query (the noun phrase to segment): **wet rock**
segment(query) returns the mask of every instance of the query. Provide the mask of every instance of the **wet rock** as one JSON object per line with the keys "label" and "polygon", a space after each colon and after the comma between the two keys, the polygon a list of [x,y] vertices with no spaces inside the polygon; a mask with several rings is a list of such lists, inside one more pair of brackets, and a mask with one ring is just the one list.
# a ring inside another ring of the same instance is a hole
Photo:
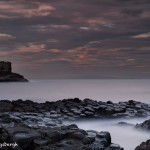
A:
{"label": "wet rock", "polygon": [[150,119],[148,120],[147,120],[140,124],[138,124],[134,127],[142,129],[150,130]]}
{"label": "wet rock", "polygon": [[85,118],[86,116],[86,115],[82,113],[83,114],[80,114],[81,119],[82,118]]}
{"label": "wet rock", "polygon": [[105,110],[105,114],[107,115],[111,115],[115,113],[115,112],[114,108],[109,106],[109,108],[108,106]]}
{"label": "wet rock", "polygon": [[50,117],[53,118],[58,118],[58,114],[51,114]]}
{"label": "wet rock", "polygon": [[36,132],[32,132],[28,133],[24,132],[19,132],[21,133],[15,133],[13,137],[14,139],[23,150],[28,150],[26,149],[31,150],[33,149],[33,142],[31,142],[35,139],[40,137],[40,134]]}
{"label": "wet rock", "polygon": [[88,150],[104,150],[105,148],[103,145],[95,143],[93,143],[89,145],[85,145],[83,148],[83,149]]}
{"label": "wet rock", "polygon": [[1,123],[12,123],[13,121],[13,119],[11,119],[9,114],[3,114],[0,116],[1,120]]}
{"label": "wet rock", "polygon": [[72,132],[68,132],[67,134],[69,138],[78,139],[83,139],[84,137],[84,136],[81,132],[77,131],[73,132],[75,131],[70,131]]}
{"label": "wet rock", "polygon": [[111,145],[107,148],[105,149],[108,150],[123,150],[125,149],[121,147],[117,144],[109,144]]}
{"label": "wet rock", "polygon": [[53,148],[51,148],[47,146],[41,146],[43,147],[38,147],[34,149],[36,150],[56,150]]}
{"label": "wet rock", "polygon": [[85,108],[86,110],[91,112],[95,112],[95,110],[91,107],[93,106],[87,106],[89,107],[86,106]]}
{"label": "wet rock", "polygon": [[13,110],[13,104],[12,106],[11,102],[7,101],[0,101],[0,105],[1,107],[0,108],[0,112],[9,112]]}
{"label": "wet rock", "polygon": [[5,129],[1,126],[0,127],[0,142],[6,141],[8,138],[8,134]]}
{"label": "wet rock", "polygon": [[109,143],[106,138],[95,138],[95,140],[94,144],[98,145],[99,144],[103,146],[104,147],[108,147],[109,145]]}
{"label": "wet rock", "polygon": [[142,142],[140,145],[135,148],[135,150],[150,150],[150,140],[145,141],[147,142]]}
{"label": "wet rock", "polygon": [[111,145],[111,137],[109,132],[103,131],[98,133],[97,133],[96,137],[101,138],[103,138],[107,140],[109,146],[110,143]]}
{"label": "wet rock", "polygon": [[72,125],[68,125],[67,128],[70,129],[78,129],[78,126],[75,124],[70,124]]}
{"label": "wet rock", "polygon": [[107,101],[107,104],[113,104],[113,102],[111,101]]}
{"label": "wet rock", "polygon": [[48,131],[47,130],[47,134],[48,138],[52,139],[52,141],[57,141],[61,139],[62,138],[61,135],[60,131],[53,129]]}
{"label": "wet rock", "polygon": [[136,115],[140,117],[145,116],[147,116],[147,111],[143,109],[140,109],[138,110]]}
{"label": "wet rock", "polygon": [[46,146],[48,144],[48,140],[43,139],[39,138],[40,139],[36,139],[32,142],[34,143],[34,147]]}
{"label": "wet rock", "polygon": [[57,112],[55,111],[50,111],[50,114],[57,114]]}
{"label": "wet rock", "polygon": [[82,129],[78,129],[78,131],[82,133],[82,134],[86,136],[87,135],[89,134],[84,130]]}
{"label": "wet rock", "polygon": [[22,121],[22,119],[20,117],[13,115],[11,116],[10,117],[12,121],[13,122],[17,123],[21,123]]}
{"label": "wet rock", "polygon": [[93,116],[94,114],[94,113],[89,111],[85,111],[84,114],[89,117]]}
{"label": "wet rock", "polygon": [[86,136],[85,139],[84,137],[82,141],[84,145],[93,143],[95,141],[95,137],[90,136]]}

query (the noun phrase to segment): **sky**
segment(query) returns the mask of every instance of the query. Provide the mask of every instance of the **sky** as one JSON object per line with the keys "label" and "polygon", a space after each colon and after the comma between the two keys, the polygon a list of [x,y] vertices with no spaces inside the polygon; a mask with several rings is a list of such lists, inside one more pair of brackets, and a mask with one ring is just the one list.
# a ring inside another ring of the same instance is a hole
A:
{"label": "sky", "polygon": [[11,61],[13,65],[13,71],[20,73],[29,78],[51,79],[56,78],[79,78],[83,79],[112,78],[150,78],[150,0],[31,0],[0,0],[0,60]]}

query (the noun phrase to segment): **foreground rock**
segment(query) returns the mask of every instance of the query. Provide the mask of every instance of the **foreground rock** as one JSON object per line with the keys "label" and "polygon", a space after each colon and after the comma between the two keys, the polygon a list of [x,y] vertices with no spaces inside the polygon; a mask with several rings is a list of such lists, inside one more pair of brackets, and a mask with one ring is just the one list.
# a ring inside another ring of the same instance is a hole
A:
{"label": "foreground rock", "polygon": [[[0,125],[0,142],[11,142],[6,139],[13,139],[16,144],[15,148],[23,150],[124,150],[119,145],[111,143],[111,137],[109,133],[110,132],[105,132],[87,131],[80,129],[74,124],[66,126],[57,127],[53,128],[39,127],[35,129],[31,128],[30,127],[20,123],[16,123],[13,127],[1,127]],[[93,132],[94,134],[91,133]]]}
{"label": "foreground rock", "polygon": [[5,128],[0,125],[0,149],[3,150],[13,150],[11,149],[17,150],[21,150],[18,145],[9,134]]}
{"label": "foreground rock", "polygon": [[22,75],[15,73],[12,72],[11,62],[8,62],[0,61],[0,82],[25,82],[29,81],[22,76]]}
{"label": "foreground rock", "polygon": [[135,150],[150,150],[150,140],[145,141],[147,142],[143,142],[138,146],[137,146]]}
{"label": "foreground rock", "polygon": [[[150,105],[142,103],[131,100],[127,102],[114,103],[110,101],[106,102],[101,102],[95,101],[88,99],[81,100],[77,98],[73,99],[68,99],[60,100],[55,102],[51,102],[39,103],[28,100],[24,101],[20,99],[15,101],[3,100],[0,101],[0,125],[2,129],[2,132],[0,132],[0,136],[7,141],[13,141],[17,143],[16,149],[29,150],[124,150],[119,145],[111,143],[111,137],[109,132],[105,132],[87,131],[80,129],[75,125],[67,125],[66,122],[71,121],[82,119],[107,118],[115,118],[124,117],[128,118],[135,117],[145,117],[150,115]],[[149,121],[147,121],[142,124],[135,126],[138,127],[145,127],[149,130]],[[122,122],[118,124],[127,126],[129,124]]]}
{"label": "foreground rock", "polygon": [[[140,124],[137,124],[135,127],[136,129],[140,129],[148,131],[150,131],[150,119],[148,120],[147,120]],[[145,141],[147,142],[143,142],[138,146],[137,146],[135,150],[150,150],[150,140]]]}

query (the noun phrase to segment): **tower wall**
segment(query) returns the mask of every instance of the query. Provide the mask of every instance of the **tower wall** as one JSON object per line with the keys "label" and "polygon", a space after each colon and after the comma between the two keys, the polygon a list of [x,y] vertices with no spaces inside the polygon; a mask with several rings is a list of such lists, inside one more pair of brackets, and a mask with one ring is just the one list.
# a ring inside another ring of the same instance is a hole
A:
{"label": "tower wall", "polygon": [[0,73],[11,73],[12,69],[11,68],[11,62],[8,62],[0,61]]}

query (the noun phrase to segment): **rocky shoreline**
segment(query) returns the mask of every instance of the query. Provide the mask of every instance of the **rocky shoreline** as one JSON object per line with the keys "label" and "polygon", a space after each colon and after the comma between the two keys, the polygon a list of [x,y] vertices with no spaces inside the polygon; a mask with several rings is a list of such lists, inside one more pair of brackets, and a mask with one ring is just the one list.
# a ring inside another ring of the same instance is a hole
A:
{"label": "rocky shoreline", "polygon": [[24,78],[25,77],[17,73],[14,73],[10,72],[12,73],[8,73],[2,74],[0,71],[0,82],[28,82],[28,80]]}
{"label": "rocky shoreline", "polygon": [[[150,116],[150,105],[143,103],[130,100],[128,102],[124,102],[114,103],[110,101],[106,102],[96,101],[88,99],[82,100],[76,98],[72,99],[68,99],[60,100],[55,102],[51,102],[39,103],[28,100],[24,101],[20,99],[15,101],[3,100],[0,101],[0,143],[6,142],[10,143],[10,141],[16,142],[18,146],[15,147],[15,149],[24,150],[79,150],[123,150],[123,148],[117,144],[113,144],[111,141],[111,136],[109,132],[105,131],[101,131],[99,132],[92,129],[90,131],[86,131],[78,128],[76,124],[65,124],[66,121],[74,121],[86,119],[103,119],[122,118],[120,117],[126,118],[143,117]],[[145,129],[149,130],[150,124],[148,120],[143,123],[135,126],[136,129]],[[149,150],[147,149],[135,149],[138,150]],[[8,149],[11,147],[4,147]],[[119,124],[124,124],[123,122]]]}
{"label": "rocky shoreline", "polygon": [[22,99],[12,101],[6,100],[1,100],[0,103],[1,107],[0,108],[0,112],[31,112],[36,113],[51,112],[55,118],[60,116],[67,119],[71,119],[96,118],[107,118],[128,117],[140,117],[149,116],[150,114],[150,105],[148,104],[143,103],[130,100],[128,102],[124,102],[114,103],[110,101],[105,102],[88,99],[80,100],[79,98],[75,98],[73,99],[68,99],[60,100],[53,102],[46,101],[45,103],[40,103],[34,102],[30,100],[24,100],[26,101],[20,100]]}

